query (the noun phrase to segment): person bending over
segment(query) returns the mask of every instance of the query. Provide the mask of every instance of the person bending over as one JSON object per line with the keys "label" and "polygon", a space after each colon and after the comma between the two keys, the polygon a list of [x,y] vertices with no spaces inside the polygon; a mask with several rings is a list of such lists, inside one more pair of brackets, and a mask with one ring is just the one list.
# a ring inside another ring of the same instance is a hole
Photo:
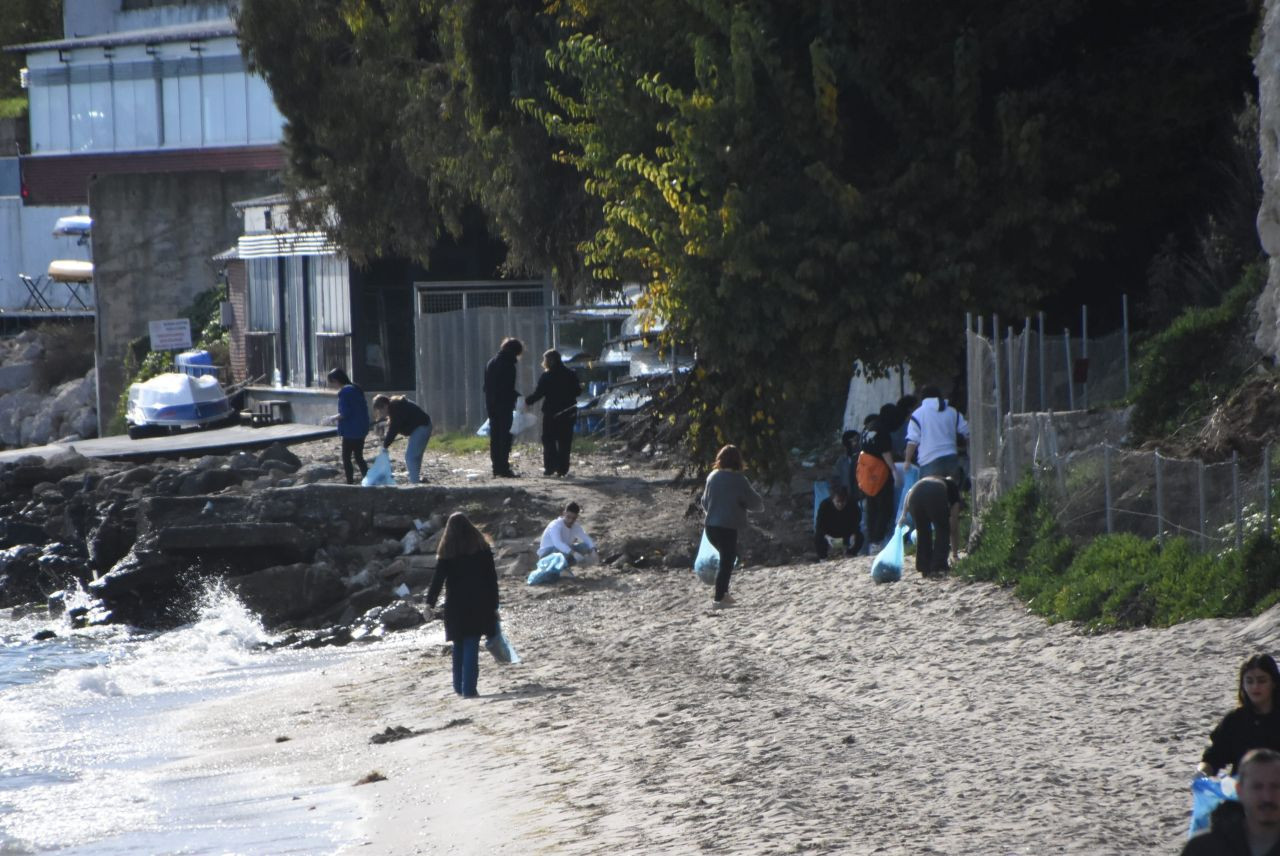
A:
{"label": "person bending over", "polygon": [[579,522],[580,508],[576,502],[569,502],[565,506],[561,515],[550,522],[544,530],[537,555],[540,559],[557,551],[566,557],[567,566],[580,563],[595,551],[595,545]]}
{"label": "person bending over", "polygon": [[405,461],[409,483],[415,484],[420,481],[422,461],[427,445],[432,433],[432,423],[429,415],[413,402],[404,396],[388,396],[380,394],[373,398],[374,412],[378,419],[389,419],[383,443],[384,449],[388,449],[395,438],[401,434],[407,437]]}
{"label": "person bending over", "polygon": [[850,501],[849,491],[843,485],[837,485],[832,490],[831,494],[819,504],[815,523],[814,544],[818,560],[827,559],[829,552],[829,539],[841,539],[846,556],[856,556],[860,550],[864,540],[861,530],[861,513],[856,502]]}
{"label": "person bending over", "polygon": [[1211,733],[1209,745],[1204,752],[1196,775],[1213,776],[1226,767],[1236,771],[1244,755],[1251,749],[1260,748],[1280,750],[1280,672],[1274,659],[1267,653],[1250,656],[1240,667],[1238,683],[1238,707],[1226,715]]}
{"label": "person bending over", "polygon": [[958,522],[962,501],[960,480],[954,476],[943,478],[931,475],[923,477],[908,492],[897,526],[904,526],[909,513],[917,529],[917,546],[916,561],[917,569],[922,576],[945,576],[948,571],[948,550],[953,555],[958,554],[959,540]]}

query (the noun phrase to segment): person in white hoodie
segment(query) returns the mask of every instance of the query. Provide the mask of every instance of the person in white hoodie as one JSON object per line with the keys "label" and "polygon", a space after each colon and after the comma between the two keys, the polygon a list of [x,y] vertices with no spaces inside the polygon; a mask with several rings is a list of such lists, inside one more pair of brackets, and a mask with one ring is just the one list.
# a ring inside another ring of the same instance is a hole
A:
{"label": "person in white hoodie", "polygon": [[544,530],[537,555],[542,558],[554,552],[558,552],[564,555],[568,565],[580,563],[595,551],[595,545],[579,522],[580,508],[577,503],[571,501],[565,505],[562,515],[550,522]]}
{"label": "person in white hoodie", "polygon": [[945,477],[952,475],[961,464],[959,453],[959,438],[968,438],[969,428],[963,416],[943,398],[938,387],[929,386],[922,389],[920,404],[908,419],[905,464],[909,468],[914,462],[920,466],[920,478],[931,476]]}

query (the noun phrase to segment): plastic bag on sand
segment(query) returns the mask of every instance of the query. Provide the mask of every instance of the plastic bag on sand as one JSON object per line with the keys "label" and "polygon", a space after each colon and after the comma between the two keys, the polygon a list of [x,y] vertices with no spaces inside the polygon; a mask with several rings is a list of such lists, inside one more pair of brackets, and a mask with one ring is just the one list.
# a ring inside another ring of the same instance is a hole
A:
{"label": "plastic bag on sand", "polygon": [[537,585],[555,583],[567,567],[566,557],[560,552],[552,552],[538,561],[536,567],[528,576],[526,581],[528,585]]}
{"label": "plastic bag on sand", "polygon": [[389,453],[384,448],[374,460],[361,482],[363,486],[395,485],[395,481],[392,474]]}
{"label": "plastic bag on sand", "polygon": [[719,568],[720,556],[715,547],[711,544],[704,531],[698,552],[694,562],[694,572],[703,583],[710,585],[714,585]]}
{"label": "plastic bag on sand", "polygon": [[485,642],[485,647],[497,662],[505,664],[519,664],[521,660],[513,645],[506,636],[499,621],[496,625],[496,633],[488,637]]}
{"label": "plastic bag on sand", "polygon": [[1210,815],[1214,809],[1224,801],[1237,799],[1235,778],[1227,776],[1221,779],[1215,778],[1198,778],[1191,781],[1192,805],[1191,817],[1188,832],[1188,837],[1209,826]]}
{"label": "plastic bag on sand", "polygon": [[874,561],[870,573],[873,580],[880,583],[897,581],[901,579],[904,560],[904,553],[903,540],[908,528],[904,526],[896,529]]}

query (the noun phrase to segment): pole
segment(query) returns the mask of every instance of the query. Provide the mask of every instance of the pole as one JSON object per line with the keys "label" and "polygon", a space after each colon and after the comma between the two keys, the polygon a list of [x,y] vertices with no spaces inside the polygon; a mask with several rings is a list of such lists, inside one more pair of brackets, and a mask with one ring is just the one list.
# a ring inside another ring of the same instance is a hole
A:
{"label": "pole", "polygon": [[1009,425],[1007,434],[1010,456],[1010,465],[1012,478],[1016,481],[1019,475],[1017,447],[1018,443],[1018,434],[1015,429],[1014,416],[1014,402],[1013,337],[1013,331],[1010,325],[1007,330],[1006,347],[1007,368],[1009,388],[1009,412],[1008,417]]}
{"label": "pole", "polygon": [[1029,384],[1029,341],[1031,329],[1030,318],[1026,317],[1024,321],[1024,326],[1022,336],[1022,361],[1021,384],[1021,412],[1027,412],[1027,391]]}
{"label": "pole", "polygon": [[1087,368],[1088,350],[1088,325],[1087,306],[1082,306],[1082,358],[1086,363],[1086,371],[1085,378],[1082,383],[1082,406],[1086,411],[1089,407],[1088,382]]}
{"label": "pole", "polygon": [[1039,409],[1046,412],[1049,408],[1046,392],[1046,363],[1045,354],[1046,350],[1045,327],[1045,312],[1038,312],[1038,345],[1039,379]]}
{"label": "pole", "polygon": [[1264,532],[1269,539],[1272,533],[1271,514],[1271,459],[1272,449],[1269,443],[1264,450],[1263,470],[1264,492]]}
{"label": "pole", "polygon": [[1068,329],[1064,328],[1063,338],[1065,351],[1066,364],[1066,377],[1068,396],[1069,410],[1075,410],[1075,402],[1073,380],[1070,334]]}
{"label": "pole", "polygon": [[1207,538],[1206,533],[1207,519],[1205,475],[1206,469],[1204,463],[1201,459],[1198,463],[1198,487],[1200,546],[1202,553],[1207,551]]}
{"label": "pole", "polygon": [[1122,294],[1122,300],[1123,362],[1125,393],[1127,398],[1130,391],[1130,360],[1128,302],[1126,294]]}
{"label": "pole", "polygon": [[1243,540],[1243,512],[1241,501],[1239,478],[1239,457],[1238,452],[1233,451],[1232,458],[1232,482],[1235,517],[1235,547],[1237,551],[1242,550]]}
{"label": "pole", "polygon": [[1156,497],[1157,527],[1157,540],[1162,547],[1164,543],[1163,486],[1163,482],[1161,458],[1160,454],[1156,451],[1155,459]]}
{"label": "pole", "polygon": [[992,341],[995,407],[996,451],[995,460],[997,472],[997,481],[1004,489],[1004,434],[1001,365],[998,315],[992,314]]}
{"label": "pole", "polygon": [[1109,444],[1103,446],[1104,456],[1105,513],[1106,523],[1106,530],[1108,534],[1113,534],[1114,530],[1113,519],[1112,487],[1111,470],[1111,456],[1112,450]]}

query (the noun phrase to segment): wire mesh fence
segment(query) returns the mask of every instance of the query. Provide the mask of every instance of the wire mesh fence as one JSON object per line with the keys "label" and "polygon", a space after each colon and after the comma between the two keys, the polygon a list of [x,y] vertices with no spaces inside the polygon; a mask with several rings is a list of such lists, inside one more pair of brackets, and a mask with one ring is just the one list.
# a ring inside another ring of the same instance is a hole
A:
{"label": "wire mesh fence", "polygon": [[[1124,331],[1092,340],[1043,335],[1028,322],[1020,332],[1007,328],[992,340],[971,323],[967,340],[969,450],[975,515],[1029,473],[1036,478],[1063,532],[1078,541],[1106,533],[1128,532],[1149,539],[1186,538],[1207,553],[1238,546],[1254,530],[1272,531],[1272,474],[1276,461],[1269,446],[1260,458],[1209,463],[1121,447],[1128,426],[1125,412],[1099,407],[1127,396],[1128,368]],[[1083,365],[1070,355],[1087,353],[1089,362]],[[1061,351],[1056,360],[1048,356],[1056,348]]]}

